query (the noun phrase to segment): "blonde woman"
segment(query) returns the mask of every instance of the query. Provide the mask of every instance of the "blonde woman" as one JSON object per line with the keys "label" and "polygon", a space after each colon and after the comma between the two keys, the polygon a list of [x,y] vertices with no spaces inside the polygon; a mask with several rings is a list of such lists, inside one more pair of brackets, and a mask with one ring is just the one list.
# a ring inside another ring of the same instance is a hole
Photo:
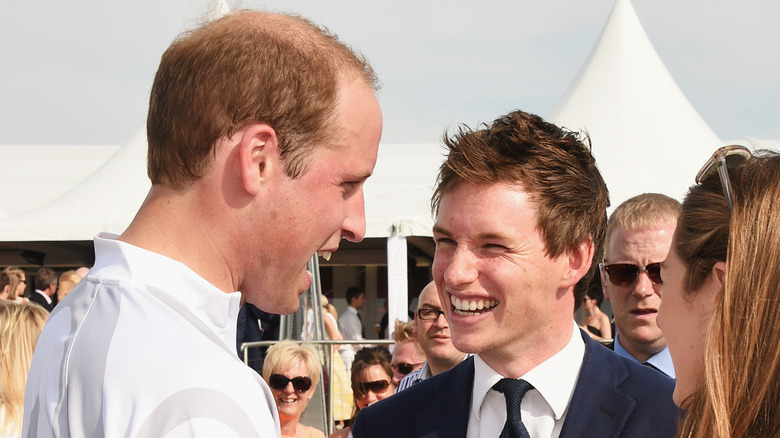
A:
{"label": "blonde woman", "polygon": [[[353,395],[351,387],[349,374],[345,364],[340,354],[336,350],[340,347],[336,345],[329,351],[333,352],[330,356],[333,362],[332,368],[333,370],[331,381],[333,398],[332,410],[333,416],[337,428],[342,428],[350,418],[353,410]],[[323,321],[327,337],[331,340],[343,340],[342,336],[338,329],[337,320],[338,316],[335,309],[324,295],[321,295],[321,301],[323,308]]]}
{"label": "blonde woman", "polygon": [[21,303],[29,301],[28,299],[23,297],[26,286],[26,278],[25,274],[21,269],[14,267],[6,267],[0,274],[0,299],[4,299]]}
{"label": "blonde woman", "polygon": [[271,388],[277,407],[281,426],[282,438],[302,437],[309,438],[324,438],[324,433],[317,429],[300,423],[300,418],[313,395],[321,374],[321,364],[318,352],[310,344],[300,344],[285,339],[269,348],[263,366],[263,377]]}
{"label": "blonde woman", "polygon": [[22,416],[24,401],[24,389],[34,349],[41,331],[48,317],[48,312],[40,306],[32,303],[19,303],[8,300],[0,300],[0,438],[18,438],[22,432]]}
{"label": "blonde woman", "polygon": [[80,282],[82,277],[74,270],[69,270],[62,273],[59,278],[57,293],[57,303],[61,302],[76,285]]}
{"label": "blonde woman", "polygon": [[666,339],[676,371],[676,382],[673,399],[686,413],[678,432],[680,437],[758,437],[775,438],[780,436],[780,417],[777,410],[780,397],[780,282],[780,154],[765,151],[753,156],[742,146],[728,146],[718,150],[701,170],[684,201],[670,252],[661,266],[663,299],[657,319]]}

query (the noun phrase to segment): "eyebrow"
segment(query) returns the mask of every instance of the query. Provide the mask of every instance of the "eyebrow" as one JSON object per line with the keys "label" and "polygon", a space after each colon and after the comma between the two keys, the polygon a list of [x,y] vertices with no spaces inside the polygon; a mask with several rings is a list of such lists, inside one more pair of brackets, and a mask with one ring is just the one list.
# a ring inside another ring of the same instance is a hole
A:
{"label": "eyebrow", "polygon": [[[509,240],[509,237],[505,234],[498,232],[487,232],[476,235],[477,240],[500,240],[504,241]],[[447,230],[440,226],[435,224],[433,227],[433,233],[442,234],[446,236],[451,236],[451,233]]]}

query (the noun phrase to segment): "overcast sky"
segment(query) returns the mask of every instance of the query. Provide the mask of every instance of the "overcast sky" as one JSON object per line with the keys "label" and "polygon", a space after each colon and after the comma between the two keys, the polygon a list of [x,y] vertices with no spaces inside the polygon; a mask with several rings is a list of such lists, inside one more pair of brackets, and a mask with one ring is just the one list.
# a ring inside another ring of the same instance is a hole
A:
{"label": "overcast sky", "polygon": [[[294,11],[326,26],[370,59],[384,85],[379,95],[385,118],[384,142],[437,142],[444,128],[461,123],[473,125],[517,108],[546,116],[568,88],[596,42],[613,4],[611,0],[510,1],[414,0],[374,1],[356,0],[258,1],[242,1],[243,8]],[[0,0],[0,144],[123,144],[145,123],[148,94],[161,53],[180,31],[195,26],[212,4],[207,0],[60,1]],[[780,2],[758,1],[693,0],[677,1],[633,0],[633,5],[653,45],[686,96],[721,140],[749,137],[780,139],[780,27],[775,22],[780,13]]]}

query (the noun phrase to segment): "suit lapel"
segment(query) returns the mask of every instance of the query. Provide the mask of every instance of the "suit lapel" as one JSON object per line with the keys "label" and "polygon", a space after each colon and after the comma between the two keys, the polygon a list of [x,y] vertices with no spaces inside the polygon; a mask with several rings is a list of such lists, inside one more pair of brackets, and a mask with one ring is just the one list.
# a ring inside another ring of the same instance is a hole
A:
{"label": "suit lapel", "polygon": [[586,349],[576,387],[567,411],[565,422],[561,431],[560,438],[589,436],[606,437],[618,436],[626,424],[637,403],[635,399],[617,388],[619,384],[629,377],[627,368],[619,361],[611,360],[608,356],[610,352],[582,333],[586,343]]}
{"label": "suit lapel", "polygon": [[443,374],[437,381],[433,389],[434,395],[430,404],[426,409],[419,410],[415,415],[417,436],[421,438],[457,438],[466,436],[473,388],[474,372],[473,357],[469,357],[451,370]]}

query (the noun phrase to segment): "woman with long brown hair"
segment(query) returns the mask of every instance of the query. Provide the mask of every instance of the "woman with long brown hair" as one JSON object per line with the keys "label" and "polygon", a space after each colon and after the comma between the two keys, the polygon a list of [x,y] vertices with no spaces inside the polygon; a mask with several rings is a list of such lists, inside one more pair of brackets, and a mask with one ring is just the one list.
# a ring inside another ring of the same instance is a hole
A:
{"label": "woman with long brown hair", "polygon": [[753,155],[741,146],[728,146],[718,150],[700,172],[684,201],[670,253],[662,265],[663,299],[658,317],[672,357],[677,375],[673,401],[686,412],[677,432],[680,437],[780,437],[780,417],[777,412],[780,395],[780,223],[780,154],[763,150]]}

